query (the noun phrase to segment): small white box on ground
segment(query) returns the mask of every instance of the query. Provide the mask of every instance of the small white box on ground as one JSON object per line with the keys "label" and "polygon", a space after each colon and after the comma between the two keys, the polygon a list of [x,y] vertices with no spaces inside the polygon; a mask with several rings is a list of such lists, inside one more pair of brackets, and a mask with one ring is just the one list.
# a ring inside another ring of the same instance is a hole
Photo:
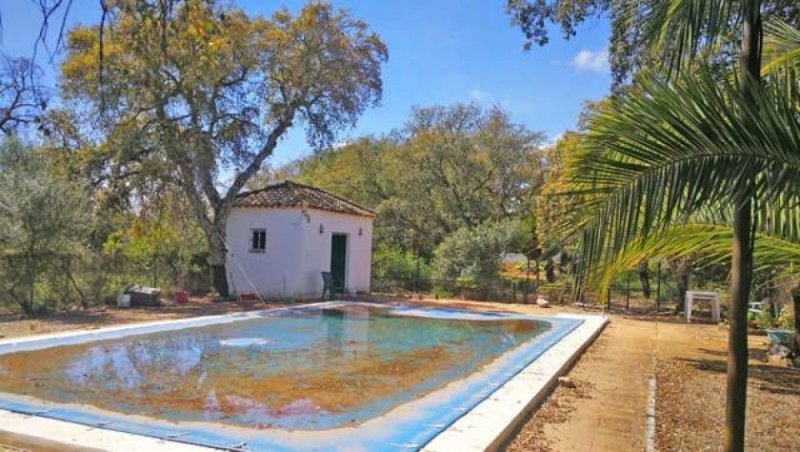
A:
{"label": "small white box on ground", "polygon": [[117,307],[122,308],[129,308],[131,303],[131,295],[129,294],[120,294],[117,299]]}

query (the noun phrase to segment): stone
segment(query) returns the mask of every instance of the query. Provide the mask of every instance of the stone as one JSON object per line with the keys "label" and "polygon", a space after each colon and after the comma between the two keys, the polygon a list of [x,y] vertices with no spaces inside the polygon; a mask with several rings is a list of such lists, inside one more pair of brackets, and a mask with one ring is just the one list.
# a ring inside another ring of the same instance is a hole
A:
{"label": "stone", "polygon": [[576,386],[575,382],[571,380],[571,378],[566,376],[558,377],[558,381],[561,386],[568,388],[575,388]]}
{"label": "stone", "polygon": [[550,305],[550,303],[547,299],[540,296],[537,298],[536,304],[540,307],[549,307]]}

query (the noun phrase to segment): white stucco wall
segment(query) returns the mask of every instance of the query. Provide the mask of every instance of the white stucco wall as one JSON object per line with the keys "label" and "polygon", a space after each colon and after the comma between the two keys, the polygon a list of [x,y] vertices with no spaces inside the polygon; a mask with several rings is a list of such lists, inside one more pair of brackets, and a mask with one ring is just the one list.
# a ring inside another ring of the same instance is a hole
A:
{"label": "white stucco wall", "polygon": [[[345,289],[351,293],[370,291],[372,236],[372,219],[311,209],[290,208],[286,209],[234,208],[229,217],[226,226],[226,239],[228,246],[227,270],[231,292],[236,294],[255,293],[253,286],[266,298],[282,298],[311,299],[320,297],[323,286],[321,272],[330,270],[332,234],[347,234]],[[265,228],[267,232],[266,249],[264,253],[251,253],[251,229]],[[320,224],[324,230],[320,234]]]}
{"label": "white stucco wall", "polygon": [[[345,290],[352,293],[361,292],[369,292],[371,277],[372,227],[372,218],[346,215],[322,211],[309,211],[311,221],[303,229],[303,268],[300,285],[307,290],[305,298],[318,297],[322,290],[323,284],[320,272],[330,270],[332,234],[347,234],[347,242],[345,284]],[[324,232],[320,234],[320,224]]]}

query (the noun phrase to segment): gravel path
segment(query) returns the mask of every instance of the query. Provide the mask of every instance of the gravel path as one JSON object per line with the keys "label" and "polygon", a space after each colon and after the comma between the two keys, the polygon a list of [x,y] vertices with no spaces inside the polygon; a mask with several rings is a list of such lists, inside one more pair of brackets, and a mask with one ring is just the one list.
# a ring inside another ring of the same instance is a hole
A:
{"label": "gravel path", "polygon": [[564,385],[559,386],[541,408],[527,421],[513,441],[508,445],[507,450],[512,452],[533,451],[579,451],[644,450],[646,435],[646,408],[649,391],[649,377],[654,373],[652,356],[656,344],[655,323],[633,321],[621,318],[613,318],[610,324],[569,373],[569,377],[575,388]]}

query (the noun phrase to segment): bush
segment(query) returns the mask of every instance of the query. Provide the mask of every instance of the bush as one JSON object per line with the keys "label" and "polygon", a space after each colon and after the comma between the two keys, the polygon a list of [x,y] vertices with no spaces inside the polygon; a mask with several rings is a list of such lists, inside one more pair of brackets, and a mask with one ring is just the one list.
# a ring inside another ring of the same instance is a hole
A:
{"label": "bush", "polygon": [[432,293],[435,299],[448,299],[452,298],[456,295],[450,288],[437,285],[432,289]]}
{"label": "bush", "polygon": [[778,328],[783,329],[794,329],[794,318],[793,314],[792,309],[787,307],[782,311],[780,316],[777,320],[777,324]]}
{"label": "bush", "polygon": [[373,290],[380,291],[403,290],[413,291],[417,289],[419,279],[419,289],[426,290],[430,288],[431,266],[423,259],[419,259],[419,278],[417,274],[417,257],[411,253],[385,246],[378,246],[373,253],[372,266]]}
{"label": "bush", "polygon": [[772,310],[773,309],[771,305],[764,305],[762,311],[757,316],[756,321],[759,329],[765,330],[773,327],[774,321]]}
{"label": "bush", "polygon": [[492,283],[500,279],[502,259],[502,254],[507,251],[510,245],[516,241],[520,233],[520,223],[516,221],[503,221],[499,222],[486,222],[474,228],[463,228],[448,236],[436,249],[434,253],[433,270],[434,278],[451,281],[457,281],[459,287],[472,290],[482,290]]}
{"label": "bush", "polygon": [[536,292],[552,303],[563,304],[568,298],[572,292],[572,281],[569,279],[563,279],[555,282],[543,284]]}
{"label": "bush", "polygon": [[93,216],[84,191],[85,185],[78,181],[59,176],[55,170],[54,160],[41,150],[29,148],[8,137],[0,145],[0,282],[0,302],[17,305],[26,315],[64,306],[66,300],[77,296],[84,306],[86,301],[76,280],[75,267],[85,256]]}

